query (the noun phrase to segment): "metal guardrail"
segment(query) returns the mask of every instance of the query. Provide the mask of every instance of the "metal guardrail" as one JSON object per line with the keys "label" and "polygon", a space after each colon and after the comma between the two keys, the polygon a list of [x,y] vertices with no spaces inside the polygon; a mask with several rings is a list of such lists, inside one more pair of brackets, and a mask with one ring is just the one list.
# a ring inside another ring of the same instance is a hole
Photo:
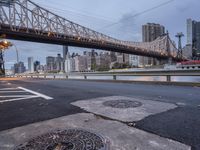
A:
{"label": "metal guardrail", "polygon": [[13,77],[18,77],[33,78],[37,78],[56,79],[69,79],[75,77],[81,77],[81,79],[88,79],[91,77],[99,77],[99,78],[103,76],[110,77],[110,79],[115,80],[119,80],[116,78],[125,76],[136,77],[150,77],[148,76],[157,77],[155,76],[166,77],[166,82],[170,82],[172,81],[171,78],[175,76],[190,77],[200,77],[200,70],[189,70],[191,71],[185,70],[168,70],[160,71],[156,70],[152,71],[152,70],[150,71],[139,71],[129,72],[131,71],[123,72],[76,72],[68,74],[32,74],[22,75],[10,76]]}

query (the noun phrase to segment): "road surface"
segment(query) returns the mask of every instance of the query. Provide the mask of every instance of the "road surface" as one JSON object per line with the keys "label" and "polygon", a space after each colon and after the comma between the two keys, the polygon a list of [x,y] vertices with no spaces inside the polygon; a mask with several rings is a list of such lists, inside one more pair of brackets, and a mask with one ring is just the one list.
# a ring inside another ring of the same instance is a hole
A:
{"label": "road surface", "polygon": [[[132,122],[133,128],[145,133],[172,140],[192,147],[193,150],[200,149],[200,89],[199,87],[170,86],[164,85],[156,85],[133,83],[130,84],[126,83],[120,83],[102,82],[75,80],[56,80],[22,79],[4,79],[0,81],[0,137],[2,136],[6,139],[5,135],[10,138],[10,137],[5,134],[12,131],[15,131],[17,126],[21,130],[28,132],[25,128],[28,126],[42,121],[45,126],[45,121],[53,120],[58,118],[76,116],[79,114],[84,116],[82,118],[87,117],[85,114],[98,116],[105,121],[105,120],[118,122],[127,126]],[[106,114],[107,113],[95,112],[96,111],[91,109],[96,106],[95,101],[104,101],[100,98],[107,99],[111,98],[122,97],[133,99],[136,99],[147,105],[146,112],[151,109],[150,113],[145,115],[138,119],[130,118],[134,120],[120,120]],[[153,108],[147,106],[153,104],[154,108],[158,107],[164,109],[155,111]],[[88,101],[92,108],[88,108],[84,109],[84,106]]]}

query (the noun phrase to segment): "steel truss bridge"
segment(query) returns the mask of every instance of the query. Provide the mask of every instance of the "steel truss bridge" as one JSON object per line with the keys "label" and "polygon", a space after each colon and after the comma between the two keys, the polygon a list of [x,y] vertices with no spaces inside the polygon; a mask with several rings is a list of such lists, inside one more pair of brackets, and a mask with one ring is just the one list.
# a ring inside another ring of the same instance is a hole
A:
{"label": "steel truss bridge", "polygon": [[48,43],[55,44],[72,46],[99,49],[112,51],[131,54],[152,57],[160,59],[167,59],[172,58],[172,60],[177,61],[183,60],[184,58],[177,57],[177,48],[170,39],[168,34],[158,38],[155,41],[146,43],[142,42],[137,42],[125,41],[119,40],[95,31],[91,29],[82,26],[64,18],[57,15],[41,7],[33,2],[29,0],[0,0],[0,34],[5,34],[7,39],[11,39],[44,43]]}

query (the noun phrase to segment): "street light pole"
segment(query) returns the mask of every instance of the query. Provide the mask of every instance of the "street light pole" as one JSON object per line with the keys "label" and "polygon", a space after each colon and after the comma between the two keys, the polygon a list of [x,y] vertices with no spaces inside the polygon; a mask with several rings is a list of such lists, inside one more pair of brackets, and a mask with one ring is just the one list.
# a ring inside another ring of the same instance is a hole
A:
{"label": "street light pole", "polygon": [[5,75],[5,65],[4,62],[5,64],[4,59],[4,50],[7,49],[11,46],[13,45],[9,42],[4,40],[5,41],[0,41],[0,72],[1,70],[0,75],[6,76]]}
{"label": "street light pole", "polygon": [[18,65],[19,61],[19,52],[15,44],[13,43],[12,43],[16,51],[17,63]]}
{"label": "street light pole", "polygon": [[5,76],[5,68],[3,56],[3,48],[0,48],[0,77],[1,75]]}

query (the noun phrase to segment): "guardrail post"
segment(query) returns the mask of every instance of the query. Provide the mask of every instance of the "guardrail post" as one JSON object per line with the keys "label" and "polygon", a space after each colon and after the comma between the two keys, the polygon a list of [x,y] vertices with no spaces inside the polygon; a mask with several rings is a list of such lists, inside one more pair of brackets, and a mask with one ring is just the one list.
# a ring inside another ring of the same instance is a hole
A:
{"label": "guardrail post", "polygon": [[113,80],[117,80],[117,76],[115,75],[113,75]]}
{"label": "guardrail post", "polygon": [[167,82],[171,82],[171,77],[172,76],[168,75],[165,77],[167,78]]}

